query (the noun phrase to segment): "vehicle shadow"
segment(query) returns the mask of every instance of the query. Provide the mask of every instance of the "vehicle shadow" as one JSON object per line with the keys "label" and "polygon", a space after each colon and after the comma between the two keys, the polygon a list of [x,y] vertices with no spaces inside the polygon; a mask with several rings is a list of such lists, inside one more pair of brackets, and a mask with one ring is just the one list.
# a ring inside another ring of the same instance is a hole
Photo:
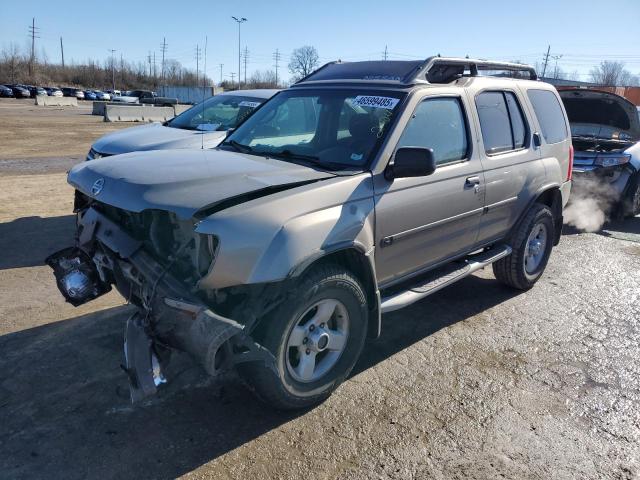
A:
{"label": "vehicle shadow", "polygon": [[[130,407],[126,379],[119,366],[122,361],[122,336],[124,321],[133,307],[121,306],[10,334],[0,337],[0,469],[8,478],[29,478],[47,476],[44,472],[53,472],[57,478],[174,478],[189,472],[305,413],[301,412],[285,413],[273,411],[255,400],[233,374],[214,383],[185,356],[175,357],[169,374],[175,378],[156,397],[137,407]],[[411,307],[384,317],[383,337],[368,344],[355,370],[356,375],[443,328],[465,320],[484,310],[513,297],[515,293],[492,280],[472,276]]]}
{"label": "vehicle shadow", "polygon": [[44,259],[53,252],[73,244],[75,229],[75,215],[66,215],[55,217],[42,217],[36,216],[19,218],[10,222],[0,223],[0,270],[6,269],[44,265]]}

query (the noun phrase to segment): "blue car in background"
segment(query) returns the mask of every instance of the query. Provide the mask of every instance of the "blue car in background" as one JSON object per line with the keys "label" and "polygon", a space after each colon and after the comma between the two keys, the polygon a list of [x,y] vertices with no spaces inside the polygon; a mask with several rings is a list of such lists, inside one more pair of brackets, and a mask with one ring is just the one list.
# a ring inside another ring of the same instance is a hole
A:
{"label": "blue car in background", "polygon": [[86,90],[84,93],[84,98],[87,100],[96,100],[97,98],[97,96],[95,92],[90,90]]}
{"label": "blue car in background", "polygon": [[13,97],[13,93],[12,89],[4,85],[0,85],[0,97]]}

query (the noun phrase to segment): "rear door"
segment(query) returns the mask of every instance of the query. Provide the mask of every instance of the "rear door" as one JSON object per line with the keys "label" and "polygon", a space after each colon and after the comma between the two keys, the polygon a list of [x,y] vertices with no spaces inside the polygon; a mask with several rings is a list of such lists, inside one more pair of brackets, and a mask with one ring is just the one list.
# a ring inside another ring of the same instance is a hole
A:
{"label": "rear door", "polygon": [[540,158],[540,152],[533,144],[532,138],[533,130],[525,109],[521,91],[515,88],[481,90],[472,96],[481,139],[479,151],[483,162],[486,185],[485,210],[480,225],[478,240],[482,245],[505,236],[531,198],[532,190],[536,190],[545,177],[545,170]]}
{"label": "rear door", "polygon": [[475,244],[484,203],[484,183],[480,158],[474,152],[471,131],[467,116],[469,106],[465,97],[457,89],[455,94],[430,95],[419,98],[416,106],[408,106],[413,113],[407,122],[394,150],[404,146],[432,148],[438,165],[436,171],[430,176],[414,178],[399,178],[389,182],[382,174],[376,176],[376,236],[379,247],[376,251],[376,265],[379,283],[388,285],[468,251]]}

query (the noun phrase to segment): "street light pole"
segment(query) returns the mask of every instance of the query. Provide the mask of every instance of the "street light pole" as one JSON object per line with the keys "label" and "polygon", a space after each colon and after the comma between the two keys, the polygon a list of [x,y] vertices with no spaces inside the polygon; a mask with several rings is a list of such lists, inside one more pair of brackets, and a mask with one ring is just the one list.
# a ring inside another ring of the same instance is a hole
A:
{"label": "street light pole", "polygon": [[241,24],[247,21],[247,19],[243,17],[239,18],[232,16],[232,19],[237,22],[238,26],[238,89],[240,89],[241,69]]}

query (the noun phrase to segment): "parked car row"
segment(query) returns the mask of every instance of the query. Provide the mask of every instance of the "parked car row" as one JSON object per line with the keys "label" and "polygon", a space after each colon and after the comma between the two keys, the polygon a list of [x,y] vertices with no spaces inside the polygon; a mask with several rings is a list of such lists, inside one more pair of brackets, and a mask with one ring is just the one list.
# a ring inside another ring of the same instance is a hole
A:
{"label": "parked car row", "polygon": [[27,85],[18,84],[14,85],[0,85],[0,97],[11,98],[9,97],[20,98],[33,98],[38,95],[60,97],[74,97],[78,99],[95,100],[111,100],[112,96],[110,93],[99,90],[92,89],[84,90],[72,87],[65,87],[61,88],[55,87],[42,87]]}

